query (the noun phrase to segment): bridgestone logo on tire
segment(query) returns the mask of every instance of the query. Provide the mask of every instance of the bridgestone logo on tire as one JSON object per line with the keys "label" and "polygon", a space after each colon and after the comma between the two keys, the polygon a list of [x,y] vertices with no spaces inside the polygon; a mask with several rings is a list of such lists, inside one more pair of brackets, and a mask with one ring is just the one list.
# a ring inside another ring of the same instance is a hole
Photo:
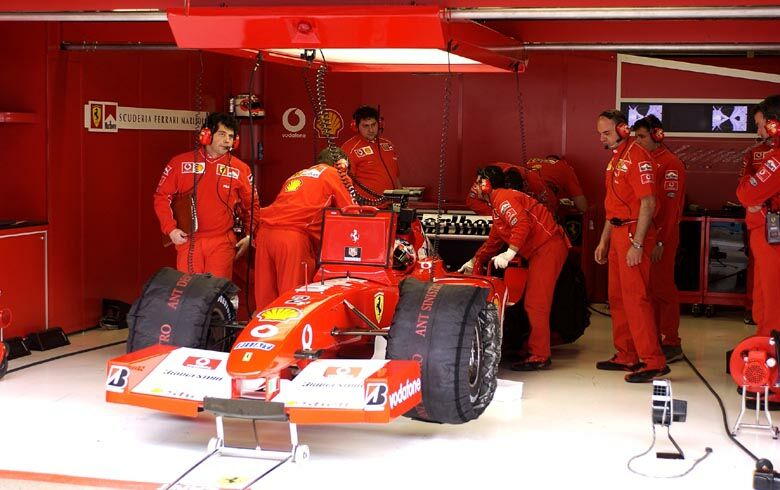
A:
{"label": "bridgestone logo on tire", "polygon": [[390,408],[392,409],[401,404],[416,394],[420,392],[422,387],[420,378],[417,378],[412,381],[407,379],[405,383],[400,386],[398,390],[390,394],[389,398],[390,402]]}

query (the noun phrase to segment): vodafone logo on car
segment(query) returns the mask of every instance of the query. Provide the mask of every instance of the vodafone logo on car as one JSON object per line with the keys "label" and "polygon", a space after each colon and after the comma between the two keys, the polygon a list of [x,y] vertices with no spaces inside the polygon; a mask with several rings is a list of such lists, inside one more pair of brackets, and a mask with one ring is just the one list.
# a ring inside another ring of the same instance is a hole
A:
{"label": "vodafone logo on car", "polygon": [[217,359],[190,356],[185,360],[183,364],[184,366],[193,367],[212,370],[216,369],[219,365],[221,361]]}
{"label": "vodafone logo on car", "polygon": [[416,378],[412,380],[407,379],[405,383],[402,383],[396,391],[392,392],[389,396],[390,408],[392,409],[401,404],[413,396],[421,391],[421,378]]}

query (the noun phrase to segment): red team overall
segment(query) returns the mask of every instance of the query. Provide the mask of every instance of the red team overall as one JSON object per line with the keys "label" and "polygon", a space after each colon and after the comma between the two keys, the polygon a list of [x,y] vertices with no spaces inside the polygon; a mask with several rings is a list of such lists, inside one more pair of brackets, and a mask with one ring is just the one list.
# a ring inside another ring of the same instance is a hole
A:
{"label": "red team overall", "polygon": [[[523,181],[523,185],[521,189],[517,189],[535,199],[547,207],[550,212],[554,213],[558,202],[538,173],[517,165],[500,162],[490,164],[499,167],[505,174],[510,169],[516,170],[521,176]],[[480,197],[481,195],[477,184],[472,186],[466,200],[466,204],[471,210],[480,215],[489,216],[493,213],[486,198]],[[512,188],[508,183],[507,181],[507,187]]]}
{"label": "red team overall", "polygon": [[549,199],[558,201],[562,198],[568,198],[572,200],[576,208],[583,213],[587,211],[587,202],[575,172],[571,165],[564,159],[559,158],[555,155],[551,155],[546,158],[533,158],[526,162],[526,167],[538,172],[546,186],[552,194]]}
{"label": "red team overall", "polygon": [[768,211],[778,211],[780,207],[780,157],[778,150],[780,139],[780,96],[775,95],[767,98],[756,107],[754,114],[759,136],[766,139],[772,149],[762,152],[760,165],[752,165],[745,168],[745,174],[740,180],[737,190],[737,196],[746,209],[746,223],[750,232],[750,246],[755,262],[755,276],[753,294],[753,315],[758,325],[756,335],[769,335],[773,329],[780,330],[780,318],[775,307],[780,295],[780,244],[770,244],[767,239],[767,231],[766,220]]}
{"label": "red team overall", "polygon": [[[324,162],[298,172],[287,179],[273,203],[261,211],[260,230],[257,241],[255,264],[256,290],[256,308],[262,309],[281,294],[305,283],[314,276],[317,252],[320,248],[323,208],[334,206],[340,208],[354,203],[339,171],[329,164],[334,159],[328,148],[319,153],[318,162]],[[338,162],[347,165],[344,154],[339,148],[334,148]]]}
{"label": "red team overall", "polygon": [[[481,191],[489,200],[493,217],[493,223],[488,239],[478,250],[474,259],[474,270],[480,272],[488,260],[492,260],[496,268],[505,268],[517,253],[528,260],[528,275],[524,304],[531,328],[528,344],[529,358],[513,365],[511,369],[525,371],[542,369],[550,366],[550,313],[555,285],[568,253],[568,243],[561,228],[547,209],[536,200],[521,192],[504,188],[504,174],[498,166],[488,166],[480,172],[478,179]],[[495,255],[505,245],[510,246],[505,252]]]}
{"label": "red team overall", "polygon": [[613,340],[617,353],[609,360],[597,363],[597,369],[635,371],[624,378],[628,382],[650,382],[652,378],[669,372],[659,341],[649,289],[651,260],[650,251],[657,241],[651,223],[655,210],[655,166],[649,154],[632,137],[624,115],[618,111],[604,111],[597,120],[597,130],[605,147],[612,150],[612,156],[606,169],[605,227],[594,255],[598,264],[609,263],[608,293],[612,318]]}
{"label": "red team overall", "polygon": [[683,355],[679,333],[680,316],[679,295],[675,282],[675,261],[679,240],[679,226],[682,216],[685,195],[686,175],[684,164],[663,144],[664,134],[662,123],[656,116],[650,115],[634,123],[633,127],[637,142],[650,153],[657,166],[656,177],[656,202],[657,210],[654,222],[656,230],[656,243],[651,254],[651,295],[661,339],[661,346],[668,363],[681,360]]}
{"label": "red team overall", "polygon": [[355,179],[358,192],[370,198],[376,198],[381,197],[384,190],[400,188],[400,172],[398,164],[398,157],[393,144],[388,140],[379,136],[380,130],[380,118],[377,110],[368,106],[360,106],[353,115],[353,129],[358,133],[344,143],[341,147],[349,159],[351,174]]}
{"label": "red team overall", "polygon": [[[154,196],[154,207],[163,233],[170,237],[177,250],[177,270],[189,273],[208,273],[232,280],[233,263],[236,256],[237,237],[233,231],[235,205],[239,204],[244,222],[248,227],[250,203],[254,202],[256,222],[259,209],[259,201],[256,194],[252,200],[251,170],[247,165],[232,155],[237,124],[232,116],[217,113],[209,116],[204,127],[209,129],[212,138],[203,140],[203,146],[196,152],[188,152],[173,157],[165,168]],[[190,237],[182,231],[174,218],[171,206],[173,199],[190,194],[196,181],[195,201],[197,229]],[[240,247],[239,256],[248,244],[248,236],[239,241]]]}

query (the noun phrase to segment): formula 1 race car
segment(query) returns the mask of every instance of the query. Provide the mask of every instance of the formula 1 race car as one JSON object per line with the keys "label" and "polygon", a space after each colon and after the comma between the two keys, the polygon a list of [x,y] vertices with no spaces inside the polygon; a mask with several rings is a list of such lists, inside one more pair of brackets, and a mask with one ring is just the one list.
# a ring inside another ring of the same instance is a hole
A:
{"label": "formula 1 race car", "polygon": [[[312,282],[285,293],[259,312],[239,331],[235,326],[235,310],[229,299],[237,292],[231,283],[205,275],[188,275],[166,268],[151,280],[129,314],[130,332],[127,354],[107,362],[106,399],[110,402],[140,406],[194,417],[207,405],[241,399],[245,411],[264,405],[281,406],[289,422],[305,424],[387,422],[403,414],[416,419],[455,424],[479,418],[494,396],[501,350],[501,324],[506,298],[505,283],[499,278],[446,273],[440,258],[420,257],[411,242],[415,212],[395,204],[393,211],[360,206],[324,210],[319,268]],[[376,336],[387,338],[386,358],[374,355]]]}

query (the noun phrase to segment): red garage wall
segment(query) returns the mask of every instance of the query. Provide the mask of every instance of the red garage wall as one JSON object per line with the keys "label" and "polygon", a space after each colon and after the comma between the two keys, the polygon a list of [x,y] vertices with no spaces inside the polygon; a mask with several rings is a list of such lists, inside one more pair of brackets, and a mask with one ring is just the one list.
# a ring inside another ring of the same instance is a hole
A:
{"label": "red garage wall", "polygon": [[[145,280],[162,265],[173,264],[173,250],[163,249],[150,197],[169,157],[192,148],[192,133],[177,131],[121,131],[112,134],[88,133],[83,126],[83,105],[90,100],[114,101],[123,106],[193,110],[196,81],[203,61],[202,99],[205,110],[225,110],[228,96],[247,90],[251,62],[215,54],[173,51],[61,52],[62,33],[58,25],[9,23],[0,28],[0,40],[26,39],[6,53],[6,65],[16,68],[0,72],[0,110],[39,114],[38,122],[0,126],[6,144],[4,164],[0,166],[0,217],[49,220],[49,323],[72,330],[95,324],[103,297],[133,301]],[[608,155],[599,144],[594,125],[597,113],[614,105],[616,64],[614,56],[602,54],[533,54],[527,72],[521,76],[528,155],[565,154],[577,170],[589,201],[594,205],[595,234],[602,228],[603,165]],[[343,115],[345,126],[339,136],[339,143],[350,137],[348,125],[351,112],[360,103],[381,104],[387,135],[399,149],[404,184],[427,186],[429,199],[435,198],[441,132],[444,77],[440,75],[339,73],[327,75],[328,104]],[[453,76],[444,197],[448,202],[462,202],[477,167],[496,160],[515,162],[521,158],[515,80],[513,74],[467,74]],[[286,176],[310,163],[323,141],[317,139],[312,128],[313,114],[299,68],[266,63],[258,73],[256,93],[261,96],[268,115],[257,126],[258,141],[263,144],[264,158],[259,164],[261,199],[270,203]],[[308,120],[300,138],[289,137],[281,122],[284,111],[297,107],[304,111]],[[645,84],[659,90],[660,96],[680,96],[673,77],[639,77],[630,84],[638,90]],[[251,149],[248,126],[243,122],[241,158],[248,162]],[[732,192],[732,179],[722,183],[710,192]],[[597,282],[595,298],[604,297],[603,282]],[[592,278],[604,276],[601,268],[586,271]]]}

